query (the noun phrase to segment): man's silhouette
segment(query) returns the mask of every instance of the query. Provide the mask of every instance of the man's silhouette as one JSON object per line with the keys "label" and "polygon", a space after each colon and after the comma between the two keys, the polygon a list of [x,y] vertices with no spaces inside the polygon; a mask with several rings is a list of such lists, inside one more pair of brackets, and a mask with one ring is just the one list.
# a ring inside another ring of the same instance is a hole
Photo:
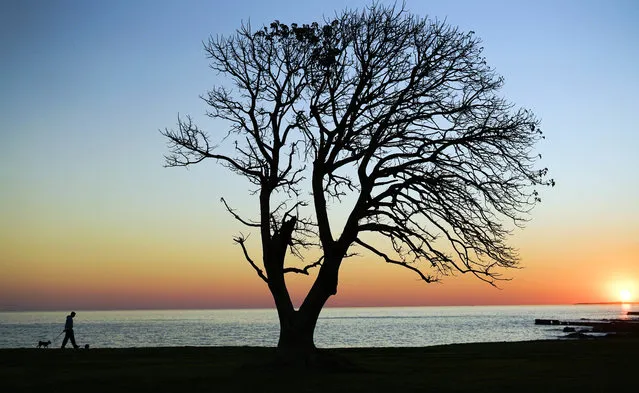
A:
{"label": "man's silhouette", "polygon": [[65,348],[67,342],[70,338],[71,343],[75,349],[78,349],[79,347],[76,343],[74,335],[73,326],[73,319],[76,314],[75,312],[71,312],[66,318],[65,326],[64,328],[65,336],[63,340],[61,348]]}

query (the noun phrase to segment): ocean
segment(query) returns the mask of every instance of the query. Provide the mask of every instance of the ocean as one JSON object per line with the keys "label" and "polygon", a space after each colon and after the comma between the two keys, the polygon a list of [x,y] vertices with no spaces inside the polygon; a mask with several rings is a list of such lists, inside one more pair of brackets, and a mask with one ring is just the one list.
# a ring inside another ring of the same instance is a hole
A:
{"label": "ocean", "polygon": [[[433,307],[359,308],[325,308],[320,316],[315,333],[315,343],[320,348],[343,347],[417,347],[459,343],[517,341],[557,339],[565,335],[560,326],[542,326],[533,324],[536,318],[568,320],[626,318],[626,311],[638,311],[639,305],[555,305],[549,306],[467,306]],[[73,324],[78,345],[90,344],[91,348],[160,347],[177,346],[260,346],[273,347],[277,345],[279,326],[275,309],[243,309],[239,310],[151,310],[129,311],[78,311]],[[52,347],[60,347],[63,336],[61,332],[68,312],[26,312],[0,312],[0,348],[24,348],[35,347],[38,341],[52,340]]]}

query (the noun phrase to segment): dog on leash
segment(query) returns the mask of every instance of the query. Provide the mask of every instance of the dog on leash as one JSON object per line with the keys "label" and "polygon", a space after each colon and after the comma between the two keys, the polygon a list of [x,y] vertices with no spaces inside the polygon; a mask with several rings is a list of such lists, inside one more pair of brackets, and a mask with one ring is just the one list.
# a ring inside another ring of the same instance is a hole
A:
{"label": "dog on leash", "polygon": [[47,348],[51,343],[50,339],[49,341],[39,341],[37,347],[38,348],[42,348],[40,347]]}

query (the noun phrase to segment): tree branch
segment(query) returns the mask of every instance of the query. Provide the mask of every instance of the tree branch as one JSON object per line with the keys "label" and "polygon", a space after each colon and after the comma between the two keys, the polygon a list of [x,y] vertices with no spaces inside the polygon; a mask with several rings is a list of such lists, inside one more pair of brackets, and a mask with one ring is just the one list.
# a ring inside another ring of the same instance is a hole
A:
{"label": "tree branch", "polygon": [[243,219],[238,215],[236,214],[234,209],[231,209],[227,203],[224,198],[220,198],[220,200],[225,206],[227,210],[234,218],[242,223],[247,226],[252,227],[259,227],[262,225],[258,222],[251,222]]}
{"label": "tree branch", "polygon": [[364,242],[360,239],[356,239],[354,243],[358,244],[384,259],[387,263],[394,264],[401,266],[410,270],[418,274],[422,280],[428,283],[438,282],[440,280],[430,275],[426,275],[419,269],[415,267],[410,265],[405,261],[397,260],[390,258],[387,254],[382,252],[378,250],[374,247]]}
{"label": "tree branch", "polygon": [[238,236],[234,237],[234,241],[240,245],[243,251],[245,257],[249,264],[254,268],[258,275],[264,282],[268,284],[269,280],[263,272],[255,263],[250,257],[244,243],[248,238],[241,234]]}
{"label": "tree branch", "polygon": [[308,265],[301,269],[292,267],[288,267],[283,269],[284,274],[285,273],[295,273],[300,274],[309,275],[309,269],[316,267],[321,266],[321,263],[325,256],[321,256],[319,260],[313,263]]}

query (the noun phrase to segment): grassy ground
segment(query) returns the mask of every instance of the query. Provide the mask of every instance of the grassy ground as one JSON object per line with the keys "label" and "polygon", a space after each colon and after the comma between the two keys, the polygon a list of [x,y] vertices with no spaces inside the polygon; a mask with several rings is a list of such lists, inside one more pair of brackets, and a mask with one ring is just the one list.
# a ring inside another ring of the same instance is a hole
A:
{"label": "grassy ground", "polygon": [[603,339],[598,340],[468,344],[415,348],[336,349],[327,352],[356,367],[350,370],[326,371],[278,368],[272,364],[274,348],[233,347],[229,348],[154,348],[70,350],[48,349],[0,349],[0,390],[4,392],[161,392],[165,391],[188,392],[412,392],[594,392],[639,391],[639,383],[636,378],[639,362],[639,339]]}

